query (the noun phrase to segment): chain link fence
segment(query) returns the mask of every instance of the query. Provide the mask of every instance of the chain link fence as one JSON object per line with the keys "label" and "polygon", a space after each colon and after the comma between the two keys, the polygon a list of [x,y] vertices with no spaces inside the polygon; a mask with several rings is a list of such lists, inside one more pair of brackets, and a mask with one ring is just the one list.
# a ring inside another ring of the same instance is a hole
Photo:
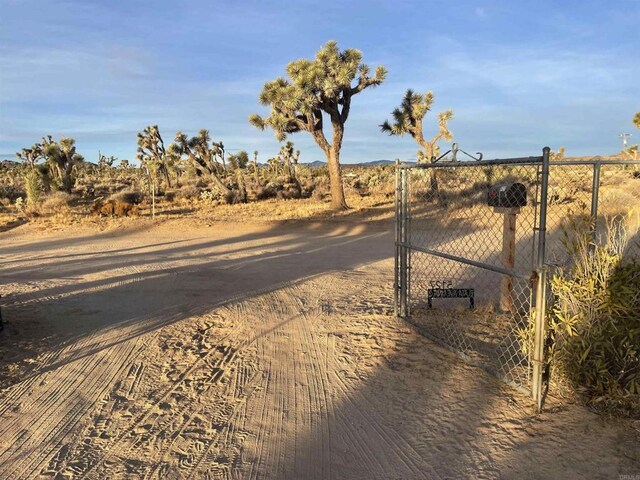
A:
{"label": "chain link fence", "polygon": [[[563,246],[563,226],[577,218],[597,219],[595,231],[602,231],[611,219],[627,213],[629,208],[640,207],[640,178],[634,179],[640,169],[640,162],[622,161],[549,161],[549,149],[544,149],[542,156],[488,161],[452,162],[398,166],[396,180],[396,233],[395,300],[397,315],[411,321],[422,333],[516,388],[533,396],[541,407],[545,362],[543,358],[546,308],[550,296],[546,287],[550,269],[567,267],[571,260]],[[629,184],[635,185],[636,191],[629,191]]]}

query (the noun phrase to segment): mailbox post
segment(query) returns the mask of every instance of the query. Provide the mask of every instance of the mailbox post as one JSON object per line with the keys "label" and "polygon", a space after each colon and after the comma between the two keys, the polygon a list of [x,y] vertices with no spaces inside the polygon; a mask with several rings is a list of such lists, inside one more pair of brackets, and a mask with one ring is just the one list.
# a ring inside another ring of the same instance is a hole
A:
{"label": "mailbox post", "polygon": [[[521,212],[521,207],[526,206],[526,187],[521,183],[514,183],[494,186],[489,188],[488,197],[488,205],[494,207],[495,212],[503,215],[502,256],[502,267],[513,272],[515,265],[515,253],[516,237],[517,215]],[[501,281],[501,285],[499,303],[499,310],[509,312],[514,312],[513,291],[513,276],[504,274]]]}

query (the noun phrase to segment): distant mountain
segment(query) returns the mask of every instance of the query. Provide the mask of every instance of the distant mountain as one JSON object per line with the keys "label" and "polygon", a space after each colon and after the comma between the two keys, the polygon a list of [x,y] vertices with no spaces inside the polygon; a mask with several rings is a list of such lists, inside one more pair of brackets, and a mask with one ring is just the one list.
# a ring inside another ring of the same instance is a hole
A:
{"label": "distant mountain", "polygon": [[4,160],[0,160],[0,164],[4,167],[8,167],[6,168],[13,167],[19,165],[19,162],[13,160],[7,159],[2,159]]}
{"label": "distant mountain", "polygon": [[320,161],[314,161],[310,163],[304,163],[302,162],[300,163],[313,168],[323,167],[326,166],[326,162]]}
{"label": "distant mountain", "polygon": [[[358,166],[363,167],[372,166],[376,166],[393,165],[395,162],[391,160],[381,159],[367,162],[355,163],[343,163],[342,165],[345,167],[350,167]],[[307,163],[300,163],[314,168],[326,166],[326,162],[317,160],[313,162]]]}
{"label": "distant mountain", "polygon": [[377,160],[366,162],[358,163],[353,165],[362,166],[374,166],[389,165],[393,165],[395,162],[391,160],[381,159],[382,160]]}

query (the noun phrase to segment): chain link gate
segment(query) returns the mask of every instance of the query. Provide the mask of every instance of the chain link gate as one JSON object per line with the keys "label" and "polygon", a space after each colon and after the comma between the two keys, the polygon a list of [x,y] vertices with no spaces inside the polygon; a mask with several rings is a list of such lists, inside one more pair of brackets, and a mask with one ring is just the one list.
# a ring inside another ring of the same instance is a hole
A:
{"label": "chain link gate", "polygon": [[[594,219],[598,218],[601,167],[624,169],[640,163],[631,161],[549,161],[550,149],[544,148],[541,156],[487,161],[463,162],[458,161],[411,165],[397,164],[395,214],[396,219],[395,270],[394,286],[396,315],[413,323],[423,334],[521,391],[533,396],[539,409],[542,405],[546,308],[548,302],[547,269],[570,264],[570,260],[562,251],[560,238],[561,222],[582,212]],[[616,207],[612,199],[608,207]],[[615,211],[608,208],[607,215]]]}

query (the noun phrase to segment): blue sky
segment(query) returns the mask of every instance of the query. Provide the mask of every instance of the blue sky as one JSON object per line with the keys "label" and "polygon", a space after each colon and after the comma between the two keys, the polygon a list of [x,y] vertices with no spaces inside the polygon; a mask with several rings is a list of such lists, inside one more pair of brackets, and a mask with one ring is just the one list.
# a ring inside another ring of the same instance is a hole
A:
{"label": "blue sky", "polygon": [[[98,151],[123,158],[135,159],[136,133],[151,124],[158,124],[167,144],[178,129],[193,135],[201,128],[208,128],[215,139],[222,139],[229,150],[260,150],[262,162],[280,148],[271,131],[259,132],[246,121],[250,113],[267,113],[256,99],[264,82],[284,74],[286,62],[302,57],[311,57],[329,39],[338,41],[341,48],[359,48],[370,67],[382,64],[390,70],[384,84],[354,97],[341,157],[345,163],[384,159],[413,159],[417,149],[411,138],[389,137],[380,133],[378,125],[389,116],[407,88],[436,91],[435,112],[451,107],[456,112],[450,127],[463,150],[484,152],[485,158],[538,154],[543,145],[566,147],[568,155],[612,154],[620,149],[619,132],[632,131],[631,118],[640,108],[640,1],[404,1],[156,1],[54,1],[0,0],[0,158],[12,158],[14,152],[37,141],[44,134],[76,137],[78,150],[94,162]],[[290,137],[302,151],[301,161],[324,159],[321,152],[305,132]],[[427,121],[427,135],[436,123]]]}

